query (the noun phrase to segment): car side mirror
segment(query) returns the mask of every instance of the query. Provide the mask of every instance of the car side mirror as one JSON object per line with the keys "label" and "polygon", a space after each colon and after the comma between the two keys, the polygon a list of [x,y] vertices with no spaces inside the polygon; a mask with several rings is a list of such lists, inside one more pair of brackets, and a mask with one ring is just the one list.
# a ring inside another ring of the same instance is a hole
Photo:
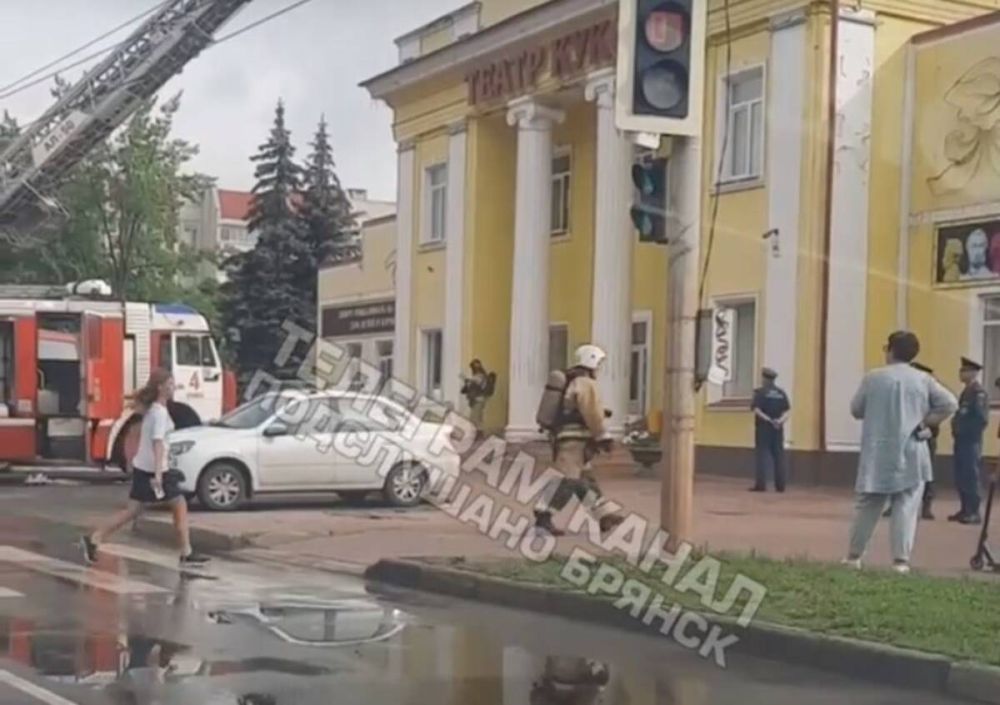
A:
{"label": "car side mirror", "polygon": [[263,431],[263,435],[266,437],[274,437],[287,436],[289,433],[289,427],[283,422],[279,421],[275,421]]}

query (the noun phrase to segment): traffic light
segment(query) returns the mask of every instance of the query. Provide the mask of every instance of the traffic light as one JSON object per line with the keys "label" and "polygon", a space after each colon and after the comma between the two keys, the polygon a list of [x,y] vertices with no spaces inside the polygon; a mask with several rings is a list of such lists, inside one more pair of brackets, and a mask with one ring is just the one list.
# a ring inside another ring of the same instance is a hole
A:
{"label": "traffic light", "polygon": [[632,221],[638,232],[640,242],[650,242],[660,244],[667,244],[667,217],[666,158],[641,158],[632,166],[632,179],[637,192],[637,202],[631,209],[630,213]]}
{"label": "traffic light", "polygon": [[634,132],[696,136],[701,132],[701,107],[703,96],[706,0],[621,0],[619,10],[618,88],[616,99],[616,122],[619,129]]}

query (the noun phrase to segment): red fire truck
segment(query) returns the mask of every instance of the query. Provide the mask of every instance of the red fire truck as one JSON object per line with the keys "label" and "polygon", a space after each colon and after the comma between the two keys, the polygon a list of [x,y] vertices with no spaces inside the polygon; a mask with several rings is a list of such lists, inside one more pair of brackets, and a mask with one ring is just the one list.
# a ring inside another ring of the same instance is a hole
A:
{"label": "red fire truck", "polygon": [[[121,466],[127,439],[134,438],[138,420],[131,407],[133,392],[144,384],[151,370],[160,366],[173,372],[177,388],[172,413],[201,422],[213,421],[236,404],[235,376],[223,369],[205,317],[185,305],[112,301],[106,296],[79,295],[73,287],[0,286],[0,462],[24,463],[113,464]],[[100,295],[109,291],[106,284],[97,282]]]}

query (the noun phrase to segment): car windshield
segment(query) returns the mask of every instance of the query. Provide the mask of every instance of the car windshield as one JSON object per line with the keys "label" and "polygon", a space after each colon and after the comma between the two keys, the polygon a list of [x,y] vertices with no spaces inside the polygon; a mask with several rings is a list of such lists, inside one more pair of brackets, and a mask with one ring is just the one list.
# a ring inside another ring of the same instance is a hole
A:
{"label": "car windshield", "polygon": [[218,426],[235,429],[249,429],[258,427],[278,410],[284,406],[295,397],[290,394],[266,394],[239,407],[220,419]]}

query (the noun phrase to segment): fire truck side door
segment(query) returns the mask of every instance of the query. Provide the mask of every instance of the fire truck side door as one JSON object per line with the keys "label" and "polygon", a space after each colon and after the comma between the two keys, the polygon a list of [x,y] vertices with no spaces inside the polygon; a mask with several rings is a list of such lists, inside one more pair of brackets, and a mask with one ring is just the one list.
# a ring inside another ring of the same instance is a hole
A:
{"label": "fire truck side door", "polygon": [[34,315],[13,317],[13,344],[12,369],[14,377],[11,381],[13,388],[5,418],[0,418],[0,460],[33,461],[36,457],[36,436],[35,419],[37,412],[38,364],[37,353],[37,329]]}
{"label": "fire truck side door", "polygon": [[91,313],[85,313],[83,322],[84,342],[83,346],[84,374],[84,387],[86,403],[86,419],[116,419],[121,415],[123,407],[123,323],[120,317],[106,317]]}
{"label": "fire truck side door", "polygon": [[173,358],[176,387],[175,400],[190,405],[204,422],[217,419],[221,416],[222,394],[222,377],[213,343],[209,335],[205,333],[175,333],[173,337]]}

